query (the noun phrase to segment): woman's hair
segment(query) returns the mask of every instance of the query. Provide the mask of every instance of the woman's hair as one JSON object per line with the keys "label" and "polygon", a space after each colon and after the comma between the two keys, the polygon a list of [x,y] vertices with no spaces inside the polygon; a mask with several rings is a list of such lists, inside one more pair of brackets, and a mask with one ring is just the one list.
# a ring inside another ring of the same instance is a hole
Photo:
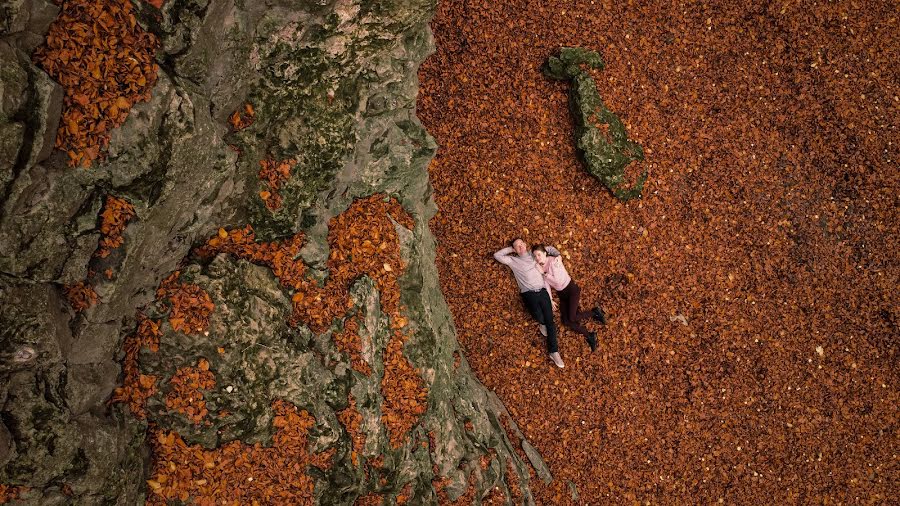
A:
{"label": "woman's hair", "polygon": [[540,251],[546,254],[547,252],[545,246],[542,244],[536,244],[532,246],[531,251],[533,253],[536,251]]}

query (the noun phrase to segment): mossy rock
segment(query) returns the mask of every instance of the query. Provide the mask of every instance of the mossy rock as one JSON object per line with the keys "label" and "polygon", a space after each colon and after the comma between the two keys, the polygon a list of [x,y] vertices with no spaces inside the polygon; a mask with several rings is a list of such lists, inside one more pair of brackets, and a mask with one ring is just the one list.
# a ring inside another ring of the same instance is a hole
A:
{"label": "mossy rock", "polygon": [[599,53],[580,48],[563,47],[557,56],[551,56],[544,66],[543,73],[553,79],[571,81],[570,106],[575,122],[575,132],[577,147],[581,152],[588,172],[599,180],[619,199],[626,200],[640,197],[648,174],[645,170],[630,188],[625,187],[625,169],[631,162],[644,160],[643,149],[639,144],[629,139],[623,123],[603,102],[593,79],[589,73],[589,69],[603,70],[605,63]]}

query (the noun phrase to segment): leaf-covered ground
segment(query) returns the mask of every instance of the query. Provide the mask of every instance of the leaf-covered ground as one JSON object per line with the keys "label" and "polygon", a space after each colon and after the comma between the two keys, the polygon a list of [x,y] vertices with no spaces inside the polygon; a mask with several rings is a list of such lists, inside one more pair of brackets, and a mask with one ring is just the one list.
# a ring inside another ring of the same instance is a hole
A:
{"label": "leaf-covered ground", "polygon": [[157,79],[158,65],[153,59],[159,44],[157,37],[146,31],[137,23],[131,2],[120,0],[101,2],[86,0],[63,0],[58,3],[62,11],[51,26],[45,42],[34,54],[34,59],[65,91],[62,116],[58,129],[55,147],[68,153],[68,165],[90,167],[95,160],[104,158],[111,130],[124,122],[135,103],[149,100],[151,90]]}
{"label": "leaf-covered ground", "polygon": [[[497,391],[529,438],[548,460],[555,481],[536,492],[543,505],[567,502],[574,482],[582,503],[642,501],[761,503],[885,502],[898,495],[898,336],[900,263],[898,149],[900,25],[893,3],[731,2],[727,5],[577,1],[447,2],[440,2],[432,26],[438,51],[422,67],[418,114],[441,146],[430,170],[439,212],[431,224],[439,242],[437,265],[467,358],[488,387]],[[603,99],[645,149],[646,161],[629,167],[629,175],[650,171],[643,199],[621,204],[584,171],[575,151],[565,84],[543,78],[539,66],[562,44],[601,51],[608,67],[593,74]],[[559,346],[567,367],[559,371],[547,359],[536,327],[525,315],[509,272],[490,255],[518,235],[558,246],[587,303],[600,302],[610,315],[610,325],[598,328],[601,345],[593,355],[581,337],[563,330]]]}

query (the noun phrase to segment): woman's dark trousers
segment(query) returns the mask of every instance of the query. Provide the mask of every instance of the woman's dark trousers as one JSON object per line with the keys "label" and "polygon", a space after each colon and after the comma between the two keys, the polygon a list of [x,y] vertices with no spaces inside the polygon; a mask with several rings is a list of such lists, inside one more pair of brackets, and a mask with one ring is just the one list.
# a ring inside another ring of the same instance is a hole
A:
{"label": "woman's dark trousers", "polygon": [[591,317],[592,313],[588,311],[579,311],[579,302],[581,291],[580,287],[573,281],[572,281],[562,290],[557,292],[560,302],[560,311],[562,323],[573,331],[578,333],[588,338],[590,333],[588,329],[581,324],[581,321]]}

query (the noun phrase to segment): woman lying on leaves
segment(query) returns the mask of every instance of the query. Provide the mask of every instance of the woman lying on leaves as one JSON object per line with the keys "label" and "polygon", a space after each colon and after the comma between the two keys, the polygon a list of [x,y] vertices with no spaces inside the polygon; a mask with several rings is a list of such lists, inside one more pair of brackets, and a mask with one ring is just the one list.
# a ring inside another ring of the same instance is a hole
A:
{"label": "woman lying on leaves", "polygon": [[579,302],[581,291],[580,287],[571,278],[563,264],[559,251],[552,247],[546,247],[540,243],[532,247],[532,253],[542,273],[547,284],[557,292],[560,302],[560,314],[563,325],[584,336],[593,352],[597,347],[596,333],[590,331],[582,325],[581,321],[592,316],[596,321],[606,324],[606,319],[602,310],[596,306],[590,311],[579,312]]}

